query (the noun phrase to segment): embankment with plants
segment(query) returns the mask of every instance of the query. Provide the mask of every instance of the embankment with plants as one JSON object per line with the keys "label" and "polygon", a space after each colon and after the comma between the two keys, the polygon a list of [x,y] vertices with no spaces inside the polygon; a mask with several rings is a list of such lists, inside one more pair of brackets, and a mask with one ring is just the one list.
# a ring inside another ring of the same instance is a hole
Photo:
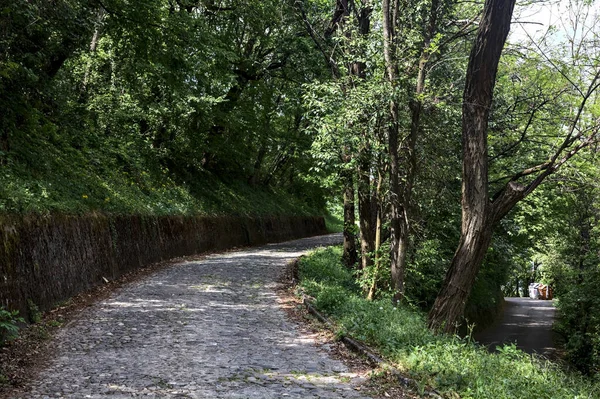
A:
{"label": "embankment with plants", "polygon": [[21,317],[31,322],[32,309],[47,310],[55,304],[83,291],[135,269],[167,259],[209,251],[302,237],[326,232],[325,222],[320,215],[326,214],[322,193],[312,186],[305,186],[299,177],[294,185],[269,186],[260,181],[250,182],[240,176],[182,168],[174,171],[145,150],[142,142],[126,151],[122,147],[102,141],[103,150],[86,146],[78,149],[33,136],[28,140],[13,141],[11,156],[4,163],[0,181],[0,310],[0,333],[7,336]]}
{"label": "embankment with plants", "polygon": [[[120,2],[109,5],[79,1],[54,3],[38,1],[8,3],[0,15],[3,34],[0,40],[0,222],[0,308],[19,309],[25,317],[24,298],[30,298],[39,308],[47,308],[54,300],[132,268],[169,257],[233,245],[246,245],[322,231],[322,223],[311,217],[324,214],[325,193],[312,171],[311,136],[305,133],[306,119],[303,115],[303,85],[325,71],[303,37],[289,26],[302,27],[293,12],[281,19],[280,2],[236,4],[236,14],[250,16],[248,21],[227,17],[205,18],[202,4],[186,7],[161,1],[139,7]],[[265,30],[278,33],[266,52],[251,39],[246,45],[236,39],[260,37]]]}
{"label": "embankment with plants", "polygon": [[402,372],[417,381],[422,388],[429,387],[441,392],[446,397],[477,398],[530,398],[539,397],[566,398],[592,398],[600,396],[600,385],[597,381],[574,372],[567,371],[560,366],[547,360],[526,354],[512,345],[502,347],[497,353],[491,353],[468,338],[433,334],[426,326],[425,313],[407,305],[393,306],[391,298],[386,297],[373,301],[366,300],[350,271],[340,263],[341,248],[331,248],[316,251],[299,262],[300,287],[304,293],[314,298],[315,307],[335,321],[338,335],[348,335],[374,348]]}

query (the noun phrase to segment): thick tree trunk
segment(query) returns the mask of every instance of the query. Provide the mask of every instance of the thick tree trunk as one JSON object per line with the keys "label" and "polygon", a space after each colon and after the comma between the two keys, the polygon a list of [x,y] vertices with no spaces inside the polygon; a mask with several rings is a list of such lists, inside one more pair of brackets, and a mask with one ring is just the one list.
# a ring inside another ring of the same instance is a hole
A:
{"label": "thick tree trunk", "polygon": [[358,195],[359,217],[361,252],[361,268],[367,268],[373,264],[373,253],[375,249],[375,238],[376,208],[375,199],[372,193],[370,173],[370,158],[362,161],[359,168],[358,185]]}
{"label": "thick tree trunk", "polygon": [[441,290],[438,295],[429,316],[430,327],[436,330],[452,333],[456,330],[462,318],[467,300],[492,238],[492,226],[488,224],[485,215],[478,213],[471,219],[462,233],[460,243],[451,263]]}
{"label": "thick tree trunk", "polygon": [[510,28],[510,23],[515,0],[486,0],[482,19],[479,26],[477,38],[470,55],[463,101],[462,141],[463,165],[461,238],[440,292],[429,315],[429,327],[438,331],[453,332],[463,316],[465,305],[473,284],[491,240],[493,227],[522,196],[522,190],[512,186],[494,204],[490,203],[488,191],[487,126],[500,55]]}
{"label": "thick tree trunk", "polygon": [[352,269],[358,260],[358,257],[356,245],[355,226],[355,208],[354,201],[355,197],[354,188],[354,184],[351,172],[345,172],[343,176],[342,176],[344,184],[343,199],[343,211],[344,215],[343,228],[343,249],[342,260],[345,266]]}

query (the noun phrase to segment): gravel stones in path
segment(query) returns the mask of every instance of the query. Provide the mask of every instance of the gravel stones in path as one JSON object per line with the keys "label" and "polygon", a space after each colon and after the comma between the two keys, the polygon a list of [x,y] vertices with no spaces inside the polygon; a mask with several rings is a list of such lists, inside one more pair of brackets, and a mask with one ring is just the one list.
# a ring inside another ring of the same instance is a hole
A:
{"label": "gravel stones in path", "polygon": [[341,239],[337,234],[299,240],[210,256],[202,260],[177,264],[120,290],[109,299],[101,302],[83,312],[79,318],[61,331],[52,344],[56,348],[54,361],[37,378],[22,398],[256,398],[365,398],[355,388],[363,380],[350,372],[340,361],[330,358],[325,351],[315,346],[314,340],[288,319],[278,304],[276,293],[277,282],[287,263],[314,247],[336,243]]}

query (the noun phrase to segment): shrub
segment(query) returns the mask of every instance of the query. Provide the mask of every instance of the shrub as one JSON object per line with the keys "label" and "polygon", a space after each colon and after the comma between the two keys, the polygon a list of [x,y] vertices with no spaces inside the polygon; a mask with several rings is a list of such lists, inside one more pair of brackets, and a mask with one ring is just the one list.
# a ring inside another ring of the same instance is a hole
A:
{"label": "shrub", "polygon": [[579,370],[586,374],[597,374],[600,370],[600,300],[600,270],[589,270],[578,275],[561,296],[558,305],[559,321],[555,327],[564,340],[564,348],[567,354],[567,360]]}
{"label": "shrub", "polygon": [[19,312],[15,310],[16,311],[9,311],[4,308],[0,308],[0,346],[9,340],[13,339],[17,335],[19,328],[19,323],[23,323],[25,322],[23,318],[19,316]]}

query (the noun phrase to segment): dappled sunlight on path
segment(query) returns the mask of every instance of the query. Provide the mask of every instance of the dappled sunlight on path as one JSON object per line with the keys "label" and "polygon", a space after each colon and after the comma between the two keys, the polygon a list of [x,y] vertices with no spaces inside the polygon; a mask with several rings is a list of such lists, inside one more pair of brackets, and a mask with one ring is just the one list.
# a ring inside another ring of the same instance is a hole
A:
{"label": "dappled sunlight on path", "polygon": [[505,298],[505,305],[502,319],[495,325],[476,335],[474,339],[494,350],[498,345],[515,343],[517,347],[528,353],[535,353],[552,357],[555,351],[552,330],[555,314],[555,308],[552,301],[523,298]]}
{"label": "dappled sunlight on path", "polygon": [[364,380],[349,371],[341,362],[331,359],[326,352],[315,345],[315,338],[287,319],[278,302],[275,290],[279,276],[288,262],[317,246],[339,242],[339,235],[317,237],[222,254],[211,255],[202,260],[179,263],[139,282],[126,287],[109,299],[85,311],[80,318],[62,331],[56,339],[56,358],[22,397],[32,398],[55,397],[80,398],[125,398],[138,396],[164,398],[364,398],[355,386]]}

